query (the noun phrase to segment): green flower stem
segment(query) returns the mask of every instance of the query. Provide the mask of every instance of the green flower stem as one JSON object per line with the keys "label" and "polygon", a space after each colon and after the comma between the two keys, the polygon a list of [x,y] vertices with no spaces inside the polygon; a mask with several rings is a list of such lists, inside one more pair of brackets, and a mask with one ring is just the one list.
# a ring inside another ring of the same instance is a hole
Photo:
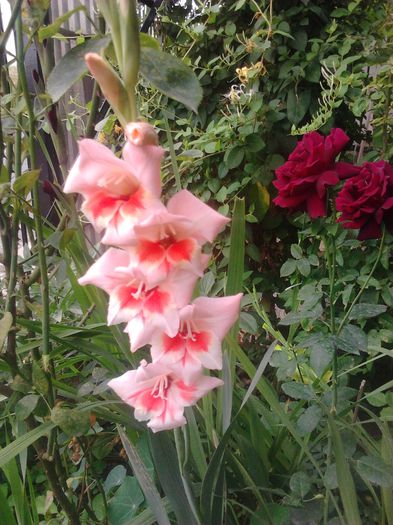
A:
{"label": "green flower stem", "polygon": [[[330,320],[330,331],[332,335],[336,335],[335,306],[335,289],[334,289],[336,273],[336,249],[335,236],[333,235],[324,239],[326,259],[329,277],[329,298]],[[334,343],[332,368],[333,380],[333,390],[332,413],[335,413],[336,409],[338,396],[337,392],[338,384],[338,360],[336,344]],[[335,217],[335,210],[333,210],[334,215]]]}
{"label": "green flower stem", "polygon": [[178,164],[174,147],[174,145],[169,125],[168,120],[166,116],[164,116],[164,120],[167,137],[170,153],[172,168],[174,173],[175,179],[176,190],[179,191],[182,189],[180,176]]}
{"label": "green flower stem", "polygon": [[[53,366],[50,356],[50,316],[49,287],[46,257],[44,246],[42,220],[40,212],[39,185],[38,180],[33,187],[32,192],[34,219],[37,241],[37,248],[41,279],[42,313],[42,353],[43,365],[49,386],[48,398],[50,406],[54,406],[55,393],[51,382],[51,378],[53,374]],[[28,118],[28,145],[30,161],[30,167],[33,171],[37,167],[36,156],[35,131],[35,125],[36,121],[30,94],[28,88],[24,63],[24,57],[21,12],[17,15],[15,27],[17,54],[17,60],[19,79],[20,84],[27,108]]]}
{"label": "green flower stem", "polygon": [[375,271],[380,261],[382,255],[386,234],[386,229],[383,227],[382,235],[377,257],[369,274],[364,282],[355,298],[352,302],[345,314],[339,326],[337,331],[337,335],[340,333],[348,319],[354,307],[357,303],[362,295]]}

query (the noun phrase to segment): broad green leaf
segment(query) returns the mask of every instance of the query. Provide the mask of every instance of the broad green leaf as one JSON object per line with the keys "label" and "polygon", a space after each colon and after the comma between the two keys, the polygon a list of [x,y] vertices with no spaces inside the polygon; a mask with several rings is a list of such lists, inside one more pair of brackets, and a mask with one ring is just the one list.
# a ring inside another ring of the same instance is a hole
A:
{"label": "broad green leaf", "polygon": [[292,257],[295,259],[301,259],[303,256],[303,251],[301,247],[297,244],[291,244],[290,250],[291,252]]}
{"label": "broad green leaf", "polygon": [[160,44],[157,39],[151,36],[146,33],[140,33],[140,45],[141,47],[150,48],[158,50],[160,50]]}
{"label": "broad green leaf", "polygon": [[393,466],[386,464],[380,457],[376,456],[363,456],[356,461],[356,467],[359,474],[371,482],[386,488],[393,487]]}
{"label": "broad green leaf", "polygon": [[336,338],[336,343],[339,349],[340,349],[347,353],[359,355],[361,351],[366,352],[367,350],[367,335],[358,327],[354,325],[349,324],[344,326],[340,333]]}
{"label": "broad green leaf", "polygon": [[44,40],[53,36],[57,33],[63,24],[75,13],[82,10],[86,11],[86,7],[81,5],[57,18],[54,22],[46,26],[42,27],[38,30],[38,39],[41,44]]}
{"label": "broad green leaf", "polygon": [[135,477],[127,476],[124,480],[120,488],[116,492],[116,494],[108,501],[108,516],[110,525],[127,525],[136,513],[139,507],[143,503],[144,498],[137,481]]}
{"label": "broad green leaf", "polygon": [[70,89],[73,84],[87,72],[87,67],[85,63],[84,57],[86,53],[93,52],[99,53],[101,50],[106,48],[110,41],[110,35],[89,40],[73,48],[65,55],[59,61],[49,75],[47,83],[47,92],[55,103]]}
{"label": "broad green leaf", "polygon": [[155,515],[158,525],[170,525],[170,522],[158,491],[149,474],[144,463],[143,463],[137,450],[128,438],[123,430],[118,426],[118,431],[131,466],[136,477],[143,492],[149,507]]}
{"label": "broad green leaf", "polygon": [[116,465],[108,474],[103,485],[106,496],[112,488],[119,486],[122,484],[126,476],[126,468],[122,465]]}
{"label": "broad green leaf", "polygon": [[346,523],[353,525],[362,525],[362,521],[360,517],[357,499],[357,495],[353,478],[350,470],[348,461],[345,456],[344,449],[341,437],[333,417],[329,415],[328,418],[330,433],[332,440],[332,449],[335,456],[337,477],[338,485],[346,519]]}
{"label": "broad green leaf", "polygon": [[257,221],[262,221],[266,214],[269,208],[270,204],[270,195],[266,187],[264,186],[258,181],[250,186],[248,193],[248,199],[250,203],[254,205],[254,216],[259,220]]}
{"label": "broad green leaf", "polygon": [[202,98],[202,90],[199,82],[194,72],[177,57],[149,47],[142,47],[141,54],[140,72],[144,78],[160,91],[171,98],[183,103],[187,107],[196,112],[199,104]]}
{"label": "broad green leaf", "polygon": [[310,104],[311,98],[311,91],[304,91],[299,94],[296,93],[294,89],[289,92],[287,100],[287,110],[288,120],[295,126],[299,124],[306,114]]}
{"label": "broad green leaf", "polygon": [[353,307],[349,316],[349,320],[353,320],[364,319],[375,317],[383,313],[388,309],[386,305],[359,303]]}
{"label": "broad green leaf", "polygon": [[290,275],[295,272],[297,267],[296,265],[296,261],[293,259],[288,259],[281,267],[280,272],[280,276],[282,277],[286,277]]}
{"label": "broad green leaf", "polygon": [[299,323],[304,320],[311,319],[317,319],[323,312],[322,306],[318,303],[314,308],[307,310],[296,312],[291,312],[284,317],[284,318],[280,320],[279,324],[286,326],[294,324]]}
{"label": "broad green leaf", "polygon": [[31,190],[38,179],[40,174],[40,169],[25,172],[14,181],[13,188],[14,192],[23,196],[26,196]]}
{"label": "broad green leaf", "polygon": [[15,440],[4,448],[0,450],[0,467],[4,466],[12,459],[23,451],[29,446],[37,440],[42,437],[49,433],[55,426],[53,422],[48,421],[42,424],[36,428],[28,432]]}
{"label": "broad green leaf", "polygon": [[64,433],[70,436],[80,436],[86,434],[90,427],[90,419],[89,412],[84,410],[67,408],[66,407],[56,406],[51,410],[51,419],[53,423],[61,428]]}
{"label": "broad green leaf", "polygon": [[17,420],[21,421],[25,419],[32,413],[36,406],[40,397],[40,396],[34,394],[30,394],[20,399],[17,403],[15,407],[15,415]]}
{"label": "broad green leaf", "polygon": [[243,161],[244,155],[244,148],[240,146],[235,146],[234,148],[227,150],[224,156],[224,161],[229,169],[234,169],[238,167],[241,163]]}
{"label": "broad green leaf", "polygon": [[12,326],[13,322],[13,317],[11,313],[9,312],[5,312],[3,317],[0,321],[0,352],[2,348],[10,330]]}
{"label": "broad green leaf", "polygon": [[307,434],[312,432],[318,425],[322,418],[322,412],[321,408],[316,405],[312,405],[306,409],[304,413],[300,415],[297,422],[297,426],[301,435],[304,436]]}
{"label": "broad green leaf", "polygon": [[291,476],[289,484],[291,491],[296,495],[303,499],[307,494],[311,488],[311,483],[310,476],[304,472],[296,472]]}
{"label": "broad green leaf", "polygon": [[315,399],[315,394],[313,389],[311,385],[304,384],[302,383],[298,383],[293,381],[293,382],[286,383],[282,384],[282,389],[286,394],[294,399],[298,399],[309,400]]}

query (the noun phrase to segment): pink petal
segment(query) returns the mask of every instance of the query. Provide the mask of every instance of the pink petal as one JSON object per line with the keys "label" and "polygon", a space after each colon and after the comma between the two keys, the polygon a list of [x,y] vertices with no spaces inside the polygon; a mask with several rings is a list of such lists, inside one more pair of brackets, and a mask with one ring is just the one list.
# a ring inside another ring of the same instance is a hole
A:
{"label": "pink petal", "polygon": [[129,255],[126,251],[114,248],[110,248],[100,257],[78,281],[80,285],[92,284],[102,289],[108,293],[111,293],[120,283],[124,281],[124,273],[118,268],[123,267],[127,267],[129,264]]}
{"label": "pink petal", "polygon": [[193,319],[198,327],[210,329],[217,336],[219,340],[223,339],[229,330],[238,319],[240,310],[240,304],[243,294],[238,294],[236,295],[217,298],[199,297],[193,301],[194,306]]}
{"label": "pink petal", "polygon": [[113,194],[120,194],[116,189],[116,181],[121,182],[120,193],[121,194],[124,186],[128,189],[127,194],[130,194],[138,188],[139,183],[132,170],[126,162],[117,158],[111,150],[97,141],[90,139],[84,139],[79,142],[80,155],[71,170],[64,185],[64,193],[80,193],[86,196],[108,181],[114,182]]}
{"label": "pink petal", "polygon": [[[187,351],[207,369],[215,369],[222,370],[222,352],[220,339],[212,332],[202,332],[196,336],[196,341],[187,340]],[[209,336],[204,345],[203,342],[203,338],[207,339],[205,335]]]}
{"label": "pink petal", "polygon": [[225,226],[230,220],[214,210],[205,204],[191,193],[186,190],[182,190],[173,196],[169,201],[167,207],[169,212],[186,217],[193,222],[193,228],[190,236],[203,241],[212,242],[217,235]]}
{"label": "pink petal", "polygon": [[123,157],[126,162],[131,168],[136,177],[142,185],[150,191],[154,197],[160,198],[161,193],[161,186],[160,165],[165,151],[160,146],[146,145],[137,146],[128,142],[123,149]]}

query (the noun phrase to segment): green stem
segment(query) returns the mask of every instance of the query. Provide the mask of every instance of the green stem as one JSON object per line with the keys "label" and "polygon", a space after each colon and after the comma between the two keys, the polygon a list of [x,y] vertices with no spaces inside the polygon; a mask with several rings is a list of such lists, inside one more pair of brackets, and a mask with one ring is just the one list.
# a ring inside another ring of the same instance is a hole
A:
{"label": "green stem", "polygon": [[175,178],[176,190],[179,191],[182,189],[179,170],[176,154],[172,137],[167,117],[164,115],[164,120],[167,137],[170,152],[171,162]]}
{"label": "green stem", "polygon": [[382,255],[385,239],[386,233],[386,229],[383,227],[382,235],[377,257],[369,274],[367,278],[364,282],[355,298],[349,307],[344,316],[339,326],[337,331],[337,335],[340,333],[348,319],[354,307],[357,303],[362,295],[375,271],[380,261]]}
{"label": "green stem", "polygon": [[[49,286],[43,233],[42,220],[40,212],[39,185],[38,181],[33,185],[32,194],[35,227],[37,239],[37,248],[41,279],[42,315],[42,349],[43,367],[49,383],[49,404],[53,407],[55,396],[51,380],[53,373],[53,366],[50,356],[50,315]],[[31,98],[28,88],[24,63],[24,56],[22,26],[21,13],[19,13],[15,22],[17,63],[20,83],[27,109],[28,117],[28,146],[30,161],[30,167],[33,171],[37,167],[35,137],[35,127],[36,121]]]}

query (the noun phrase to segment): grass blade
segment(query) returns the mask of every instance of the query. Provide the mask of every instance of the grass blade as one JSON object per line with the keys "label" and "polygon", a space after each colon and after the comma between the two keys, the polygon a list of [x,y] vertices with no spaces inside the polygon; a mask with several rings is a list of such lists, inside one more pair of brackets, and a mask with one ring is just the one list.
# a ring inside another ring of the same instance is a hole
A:
{"label": "grass blade", "polygon": [[10,443],[10,444],[0,450],[0,467],[3,467],[5,465],[16,456],[37,440],[43,436],[49,433],[55,426],[51,421],[49,421],[42,424],[36,428]]}
{"label": "grass blade", "polygon": [[353,525],[362,525],[357,500],[357,496],[353,478],[350,469],[347,459],[345,456],[342,440],[333,417],[329,415],[328,420],[332,442],[332,448],[335,455],[338,485],[344,510],[346,523]]}

